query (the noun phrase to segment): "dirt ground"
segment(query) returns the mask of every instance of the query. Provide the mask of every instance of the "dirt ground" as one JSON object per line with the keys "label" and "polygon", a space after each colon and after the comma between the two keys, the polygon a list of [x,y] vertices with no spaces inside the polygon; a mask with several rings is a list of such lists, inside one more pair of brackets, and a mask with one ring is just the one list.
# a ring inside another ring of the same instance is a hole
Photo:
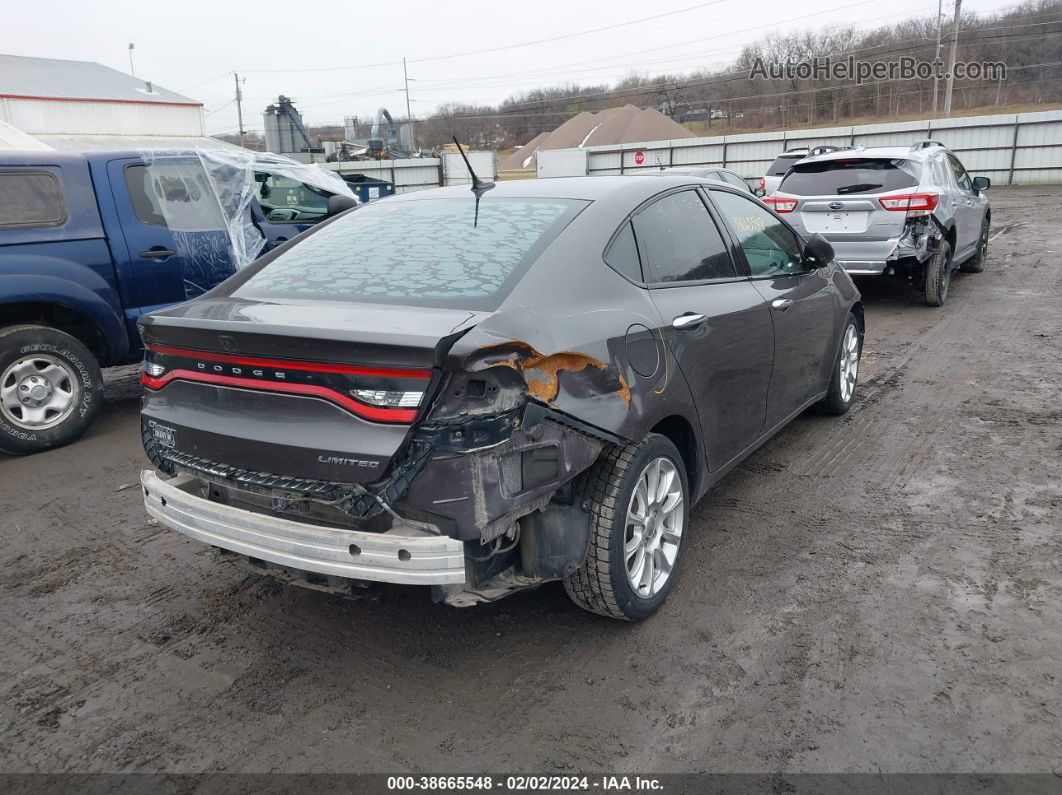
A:
{"label": "dirt ground", "polygon": [[388,588],[374,601],[351,602],[273,582],[217,562],[212,551],[148,521],[135,482],[142,467],[135,384],[128,372],[112,374],[109,404],[88,437],[70,448],[0,463],[0,764],[4,771],[526,771],[1057,771],[1062,769],[1062,407],[1062,187],[992,190],[995,233],[987,272],[957,277],[948,307],[930,310],[897,285],[864,283],[868,328],[860,398],[847,417],[802,416],[714,490],[694,511],[689,554],[680,584],[658,616],[635,626],[617,623],[575,609],[556,584],[494,604],[463,610],[431,605],[425,590]]}

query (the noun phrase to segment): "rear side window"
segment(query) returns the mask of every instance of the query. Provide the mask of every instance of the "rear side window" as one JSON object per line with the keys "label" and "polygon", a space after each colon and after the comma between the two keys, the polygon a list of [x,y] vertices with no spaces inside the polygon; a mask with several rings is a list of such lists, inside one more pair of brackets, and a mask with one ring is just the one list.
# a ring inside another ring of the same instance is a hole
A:
{"label": "rear side window", "polygon": [[795,195],[844,195],[885,192],[918,186],[920,169],[917,163],[901,159],[869,158],[846,158],[819,162],[798,164],[782,182],[779,191]]}
{"label": "rear side window", "polygon": [[639,283],[643,281],[640,260],[631,223],[627,222],[619,231],[606,252],[605,261],[611,268],[630,280]]}
{"label": "rear side window", "polygon": [[638,239],[644,247],[647,281],[658,284],[734,277],[736,272],[728,251],[719,231],[696,190],[688,190],[664,196],[634,217],[634,226]]}
{"label": "rear side window", "polygon": [[567,199],[483,198],[477,207],[471,194],[467,198],[384,201],[365,205],[319,230],[257,271],[234,292],[235,296],[253,298],[293,298],[485,309],[493,309],[561,230],[588,202]]}
{"label": "rear side window", "polygon": [[66,213],[59,181],[54,174],[44,171],[38,172],[0,172],[0,196],[4,197],[0,204],[0,227],[58,226],[66,221]]}
{"label": "rear side window", "polygon": [[806,155],[800,155],[796,156],[778,156],[768,169],[767,174],[770,176],[784,176],[791,166],[798,160],[802,159]]}

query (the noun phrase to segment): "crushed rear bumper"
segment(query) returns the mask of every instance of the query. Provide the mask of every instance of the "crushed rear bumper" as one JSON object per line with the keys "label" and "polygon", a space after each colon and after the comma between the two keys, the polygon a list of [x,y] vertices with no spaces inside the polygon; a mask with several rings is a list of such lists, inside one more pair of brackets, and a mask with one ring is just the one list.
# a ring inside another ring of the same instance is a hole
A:
{"label": "crushed rear bumper", "polygon": [[151,470],[140,473],[146,511],[161,523],[196,540],[243,555],[298,570],[359,580],[404,584],[435,585],[454,585],[466,583],[464,543],[449,537],[432,535],[416,528],[400,525],[382,534],[324,527],[262,514],[210,501],[188,491],[198,480],[186,475],[164,480]]}

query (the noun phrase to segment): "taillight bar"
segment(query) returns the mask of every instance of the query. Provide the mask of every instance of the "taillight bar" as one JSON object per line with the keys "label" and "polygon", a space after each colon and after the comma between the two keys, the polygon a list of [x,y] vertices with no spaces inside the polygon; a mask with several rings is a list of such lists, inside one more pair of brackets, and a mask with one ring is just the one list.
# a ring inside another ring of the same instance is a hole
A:
{"label": "taillight bar", "polygon": [[763,197],[761,200],[773,208],[777,213],[781,214],[793,212],[796,208],[799,200],[779,197]]}
{"label": "taillight bar", "polygon": [[900,212],[906,212],[910,215],[925,214],[935,209],[939,200],[939,193],[913,193],[903,195],[882,197],[878,200],[885,210]]}
{"label": "taillight bar", "polygon": [[268,358],[188,350],[149,343],[146,348],[141,384],[150,389],[159,391],[175,379],[232,387],[261,390],[322,398],[366,419],[379,422],[411,423],[416,420],[424,400],[432,374],[430,370],[401,369]]}
{"label": "taillight bar", "polygon": [[430,370],[421,370],[370,367],[366,366],[265,358],[181,349],[149,343],[145,348],[152,353],[253,367],[280,368],[286,370],[297,370],[314,372],[385,377],[414,378],[430,380],[432,375]]}

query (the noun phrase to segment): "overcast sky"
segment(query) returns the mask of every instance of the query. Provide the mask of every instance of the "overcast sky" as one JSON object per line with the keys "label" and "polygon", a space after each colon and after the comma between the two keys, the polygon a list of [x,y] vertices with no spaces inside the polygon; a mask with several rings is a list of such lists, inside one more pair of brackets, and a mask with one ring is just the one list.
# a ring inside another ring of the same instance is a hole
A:
{"label": "overcast sky", "polygon": [[[635,70],[651,74],[724,66],[738,54],[742,46],[769,33],[843,24],[869,28],[936,13],[937,0],[716,0],[708,4],[690,0],[575,2],[571,0],[525,0],[429,2],[302,2],[194,0],[161,3],[154,0],[50,0],[45,4],[7,2],[2,50],[10,54],[95,61],[128,72],[128,42],[134,42],[135,75],[204,102],[209,134],[236,131],[233,70],[244,76],[244,122],[247,129],[261,131],[263,109],[281,93],[294,98],[307,123],[341,122],[345,115],[373,118],[378,107],[385,106],[396,116],[405,114],[401,59],[408,59],[413,114],[424,117],[440,102],[455,101],[495,104],[516,91],[568,81],[589,84],[615,81]],[[983,13],[1015,5],[1006,0],[965,0],[963,8]],[[613,28],[542,43],[513,46],[605,27]],[[945,15],[951,14],[951,0],[945,0]]]}

